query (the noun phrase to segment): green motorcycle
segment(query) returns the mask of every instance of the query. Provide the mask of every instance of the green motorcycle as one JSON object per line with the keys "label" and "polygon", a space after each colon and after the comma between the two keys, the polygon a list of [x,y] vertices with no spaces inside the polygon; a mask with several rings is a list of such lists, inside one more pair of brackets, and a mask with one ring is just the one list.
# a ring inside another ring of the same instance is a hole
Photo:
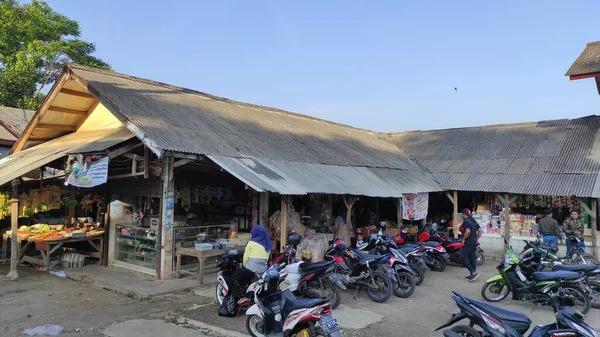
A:
{"label": "green motorcycle", "polygon": [[511,249],[507,249],[503,262],[497,267],[499,274],[487,280],[481,291],[481,295],[486,301],[493,302],[498,302],[506,298],[511,291],[513,294],[513,300],[519,300],[532,302],[537,304],[548,305],[549,297],[562,289],[563,291],[565,303],[584,314],[590,310],[591,302],[588,296],[579,284],[586,279],[584,275],[580,273],[567,271],[547,272],[535,272],[531,275],[532,280],[528,280],[521,270],[521,258]]}

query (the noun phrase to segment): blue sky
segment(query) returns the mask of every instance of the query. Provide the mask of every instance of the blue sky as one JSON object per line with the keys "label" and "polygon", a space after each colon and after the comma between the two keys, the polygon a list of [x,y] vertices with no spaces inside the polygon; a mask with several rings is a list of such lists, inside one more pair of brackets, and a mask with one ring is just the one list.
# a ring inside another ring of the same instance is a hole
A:
{"label": "blue sky", "polygon": [[597,18],[600,8],[599,0],[461,1],[200,1],[111,0],[95,1],[49,0],[49,4],[56,10],[80,22],[84,38],[97,44],[97,54],[118,71],[194,89],[242,101],[271,106],[378,131],[395,131],[452,127],[576,117],[600,113],[600,101],[593,80],[570,81],[563,75],[588,42],[600,40],[600,24]]}

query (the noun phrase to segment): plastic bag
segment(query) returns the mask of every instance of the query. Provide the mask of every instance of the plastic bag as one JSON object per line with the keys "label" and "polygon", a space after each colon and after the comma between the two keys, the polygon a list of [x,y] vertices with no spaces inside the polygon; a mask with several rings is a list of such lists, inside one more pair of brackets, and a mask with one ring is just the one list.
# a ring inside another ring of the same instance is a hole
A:
{"label": "plastic bag", "polygon": [[235,300],[232,296],[228,296],[223,299],[223,300],[222,304],[219,309],[218,314],[219,316],[228,317],[236,317],[238,313],[238,309],[237,304]]}
{"label": "plastic bag", "polygon": [[[301,222],[299,213],[294,212],[290,212],[287,216],[287,233],[294,232],[304,236],[305,227]],[[281,221],[280,217],[281,213],[280,211],[276,211],[269,219],[269,229],[270,227],[272,237],[279,238],[280,236]]]}
{"label": "plastic bag", "polygon": [[56,336],[60,334],[63,330],[65,328],[59,325],[53,325],[49,325],[39,326],[35,328],[27,329],[24,330],[23,333],[30,336],[39,336],[43,335]]}
{"label": "plastic bag", "polygon": [[326,251],[328,247],[328,242],[327,235],[320,234],[316,234],[310,238],[306,238],[301,242],[297,248],[300,254],[296,254],[296,260],[298,261],[302,260],[306,262],[319,262],[323,260]]}

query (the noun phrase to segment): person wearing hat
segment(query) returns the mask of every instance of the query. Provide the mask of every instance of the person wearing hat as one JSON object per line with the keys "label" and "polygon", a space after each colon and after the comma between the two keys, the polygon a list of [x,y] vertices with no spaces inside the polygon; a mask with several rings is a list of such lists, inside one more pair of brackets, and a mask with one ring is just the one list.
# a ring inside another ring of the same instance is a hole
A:
{"label": "person wearing hat", "polygon": [[543,244],[548,247],[556,249],[558,248],[558,239],[561,235],[561,231],[559,223],[552,217],[552,209],[548,209],[545,214],[545,216],[539,222],[538,232],[542,235],[543,239]]}
{"label": "person wearing hat", "polygon": [[470,273],[466,278],[471,282],[475,281],[480,276],[476,271],[476,264],[477,260],[476,253],[479,238],[482,234],[482,231],[477,221],[473,218],[469,209],[465,208],[463,212],[465,219],[462,225],[462,233],[463,231],[462,240],[463,247],[461,250],[461,260]]}

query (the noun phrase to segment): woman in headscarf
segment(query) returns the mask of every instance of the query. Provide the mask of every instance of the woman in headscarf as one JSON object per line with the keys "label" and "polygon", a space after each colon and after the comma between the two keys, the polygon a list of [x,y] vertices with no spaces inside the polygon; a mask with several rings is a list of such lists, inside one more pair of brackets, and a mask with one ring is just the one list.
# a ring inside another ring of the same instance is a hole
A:
{"label": "woman in headscarf", "polygon": [[243,258],[243,267],[239,268],[233,275],[234,287],[234,296],[239,299],[243,297],[243,285],[248,284],[257,274],[259,275],[263,273],[267,270],[269,257],[272,247],[272,243],[268,231],[262,226],[259,223],[253,226],[251,233],[251,240],[246,246]]}

